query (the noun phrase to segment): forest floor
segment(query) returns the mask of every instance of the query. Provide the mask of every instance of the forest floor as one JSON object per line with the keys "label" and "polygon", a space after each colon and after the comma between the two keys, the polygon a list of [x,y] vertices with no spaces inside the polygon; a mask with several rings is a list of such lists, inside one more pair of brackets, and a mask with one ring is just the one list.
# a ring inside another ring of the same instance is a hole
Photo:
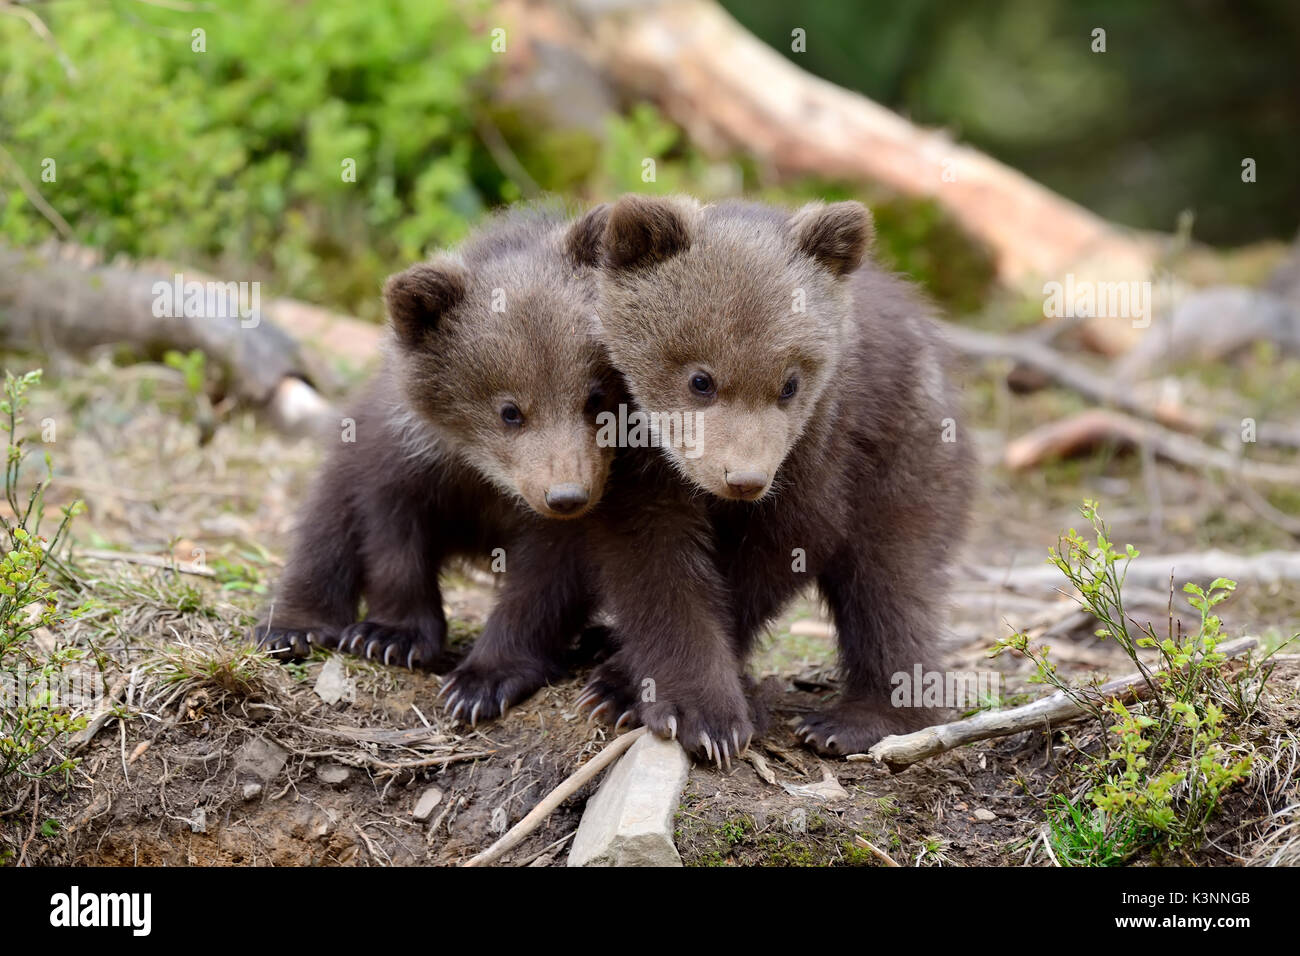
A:
{"label": "forest floor", "polygon": [[[244,635],[281,566],[294,511],[317,462],[317,447],[273,433],[249,411],[217,406],[215,431],[204,445],[181,374],[156,364],[116,365],[106,356],[89,364],[50,363],[27,419],[57,422],[51,504],[84,498],[88,510],[73,523],[79,592],[97,601],[73,622],[37,639],[88,650],[119,695],[114,717],[93,737],[72,773],[22,790],[22,805],[0,819],[0,843],[29,864],[455,864],[480,851],[611,738],[611,731],[587,723],[574,708],[584,674],[543,690],[500,720],[471,731],[447,723],[436,701],[441,678],[323,653],[298,665],[273,663],[247,646]],[[1054,865],[1044,834],[1046,800],[1080,787],[1074,747],[1095,751],[1102,745],[1096,726],[1075,724],[1071,742],[1035,731],[961,748],[896,775],[868,761],[824,760],[798,743],[790,724],[834,694],[834,642],[814,599],[790,607],[751,666],[772,709],[771,730],[728,772],[694,766],[678,815],[678,847],[686,864],[881,865],[857,840],[862,837],[901,865]],[[1027,660],[987,652],[1016,628],[1046,629],[1070,621],[1073,599],[1052,590],[1031,596],[988,585],[987,569],[1041,565],[1085,497],[1098,499],[1117,539],[1154,554],[1218,547],[1240,552],[1294,547],[1294,540],[1237,497],[1231,482],[1110,450],[1017,476],[997,465],[1005,438],[1070,410],[1072,398],[1053,392],[1011,397],[993,373],[980,373],[968,386],[985,475],[973,529],[955,574],[953,668],[998,672],[1003,702],[1021,702],[1043,693]],[[1300,724],[1300,664],[1286,658],[1274,672],[1253,730],[1279,746],[1228,798],[1203,847],[1178,862],[1237,864],[1262,858],[1277,809],[1298,802],[1293,761]],[[1227,636],[1254,635],[1270,650],[1300,629],[1300,595],[1281,585],[1243,586],[1221,610]],[[1051,635],[1061,674],[1076,679],[1131,671],[1122,654],[1085,623]],[[597,784],[590,784],[503,861],[512,865],[563,865],[586,799]],[[470,569],[447,578],[454,647],[464,651],[492,607],[489,577]],[[173,560],[196,574],[132,563],[141,554]],[[325,668],[344,698],[328,704],[316,688]],[[1273,505],[1300,512],[1300,492],[1282,490]],[[1164,605],[1151,602],[1134,612],[1164,620]],[[426,820],[412,816],[420,797],[434,806]],[[32,368],[38,361],[9,355],[9,368]],[[1300,365],[1291,364],[1286,382],[1300,381]]]}

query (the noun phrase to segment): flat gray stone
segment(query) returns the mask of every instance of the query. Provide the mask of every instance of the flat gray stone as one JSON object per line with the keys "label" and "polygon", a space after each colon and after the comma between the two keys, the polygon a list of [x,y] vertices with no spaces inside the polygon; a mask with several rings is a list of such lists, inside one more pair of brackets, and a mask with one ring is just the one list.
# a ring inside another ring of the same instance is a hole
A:
{"label": "flat gray stone", "polygon": [[236,753],[234,767],[236,774],[245,780],[250,776],[258,779],[264,784],[268,784],[278,776],[287,761],[288,752],[277,744],[265,738],[255,738],[246,742]]}
{"label": "flat gray stone", "polygon": [[425,822],[431,817],[434,810],[440,803],[444,795],[442,790],[437,787],[428,787],[420,796],[413,811],[413,818],[419,822]]}
{"label": "flat gray stone", "polygon": [[682,866],[673,840],[674,816],[689,770],[689,759],[679,744],[645,733],[608,773],[597,792],[587,804],[567,861],[567,866]]}

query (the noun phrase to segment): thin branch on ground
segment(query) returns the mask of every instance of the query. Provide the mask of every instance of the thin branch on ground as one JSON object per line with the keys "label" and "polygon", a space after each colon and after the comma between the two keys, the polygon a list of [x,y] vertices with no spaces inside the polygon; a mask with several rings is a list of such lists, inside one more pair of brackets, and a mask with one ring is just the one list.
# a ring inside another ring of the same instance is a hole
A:
{"label": "thin branch on ground", "polygon": [[[1077,698],[1099,704],[1115,699],[1127,704],[1150,694],[1150,684],[1146,675],[1137,673],[1110,681],[1098,687],[1078,688],[1072,696],[1060,691],[1024,706],[1003,710],[983,712],[967,719],[927,728],[908,734],[887,736],[867,752],[876,762],[886,764],[892,772],[898,772],[919,761],[966,744],[1031,730],[1044,729],[1091,714]],[[1257,646],[1256,638],[1246,637],[1222,643],[1216,650],[1229,659],[1242,656]]]}

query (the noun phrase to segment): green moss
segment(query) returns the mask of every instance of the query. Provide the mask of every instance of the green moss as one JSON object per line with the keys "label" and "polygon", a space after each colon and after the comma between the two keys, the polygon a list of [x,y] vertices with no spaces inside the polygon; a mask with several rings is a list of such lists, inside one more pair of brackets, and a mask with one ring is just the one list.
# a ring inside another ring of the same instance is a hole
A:
{"label": "green moss", "polygon": [[876,859],[870,851],[858,845],[852,841],[842,844],[841,850],[843,857],[843,865],[850,866],[865,866],[876,865]]}
{"label": "green moss", "polygon": [[995,275],[993,260],[989,251],[970,237],[938,203],[929,199],[894,198],[873,206],[877,232],[877,247],[882,260],[919,281],[935,299],[951,311],[961,313],[973,312],[983,304],[990,290]]}
{"label": "green moss", "polygon": [[[740,813],[728,815],[719,822],[696,816],[687,809],[679,812],[676,819],[675,840],[686,864],[694,866],[785,866],[808,867],[839,865],[846,861],[842,841],[843,831],[821,814],[810,813],[802,832],[794,832],[776,824],[759,825],[751,815]],[[686,798],[684,808],[694,806],[696,801]]]}

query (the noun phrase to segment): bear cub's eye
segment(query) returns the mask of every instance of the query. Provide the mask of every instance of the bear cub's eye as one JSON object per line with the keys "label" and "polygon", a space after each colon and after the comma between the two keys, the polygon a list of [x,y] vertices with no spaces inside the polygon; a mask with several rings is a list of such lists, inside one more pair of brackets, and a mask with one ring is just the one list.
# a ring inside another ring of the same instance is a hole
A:
{"label": "bear cub's eye", "polygon": [[521,426],[524,420],[524,416],[518,407],[513,403],[506,403],[501,409],[500,413],[502,421],[508,425],[516,427]]}
{"label": "bear cub's eye", "polygon": [[599,387],[593,387],[590,392],[584,407],[584,413],[588,415],[594,415],[602,409],[606,401],[606,395],[603,389]]}
{"label": "bear cub's eye", "polygon": [[701,371],[696,371],[691,377],[689,383],[691,390],[698,395],[704,397],[711,397],[716,392],[716,387],[713,379],[709,374]]}
{"label": "bear cub's eye", "polygon": [[791,399],[796,393],[798,389],[798,381],[796,376],[791,376],[785,383],[780,393],[780,400],[785,401]]}

